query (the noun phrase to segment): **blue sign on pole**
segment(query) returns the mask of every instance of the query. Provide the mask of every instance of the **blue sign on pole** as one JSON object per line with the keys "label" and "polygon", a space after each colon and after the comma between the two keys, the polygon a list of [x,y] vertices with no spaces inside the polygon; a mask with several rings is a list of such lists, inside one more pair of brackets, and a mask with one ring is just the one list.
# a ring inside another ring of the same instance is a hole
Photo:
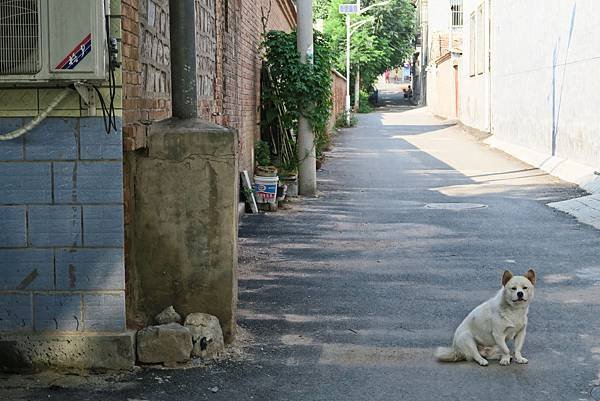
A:
{"label": "blue sign on pole", "polygon": [[339,13],[342,14],[349,14],[358,13],[359,9],[358,4],[340,4],[339,7]]}

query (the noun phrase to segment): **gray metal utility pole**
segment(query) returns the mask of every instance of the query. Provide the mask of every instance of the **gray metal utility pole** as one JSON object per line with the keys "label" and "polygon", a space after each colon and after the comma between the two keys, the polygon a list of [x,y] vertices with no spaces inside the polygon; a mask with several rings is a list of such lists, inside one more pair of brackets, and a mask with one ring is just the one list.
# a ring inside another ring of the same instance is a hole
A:
{"label": "gray metal utility pole", "polygon": [[[350,12],[347,12],[346,15],[346,92],[345,103],[346,119],[346,123],[349,127],[351,118],[350,101],[350,47],[351,33]],[[358,10],[358,5],[356,9]],[[358,11],[353,11],[355,13]]]}
{"label": "gray metal utility pole", "polygon": [[[298,168],[299,190],[299,194],[310,196],[316,194],[316,154],[314,136],[310,123],[304,116],[299,117],[299,128],[297,140],[297,147],[299,164]],[[300,55],[300,62],[313,64],[313,53],[314,55],[313,40],[312,0],[297,0],[297,17],[298,21],[297,34],[297,48]]]}
{"label": "gray metal utility pole", "polygon": [[357,112],[360,106],[360,66],[358,65],[357,64],[355,73],[354,100],[354,111]]}
{"label": "gray metal utility pole", "polygon": [[172,98],[173,116],[181,119],[194,118],[198,117],[197,104],[197,83],[196,64],[197,46],[195,32],[196,28],[195,23],[195,4],[194,0],[179,0],[169,2],[170,22],[170,35],[172,42],[177,46],[171,46],[171,64]]}
{"label": "gray metal utility pole", "polygon": [[[355,24],[351,24],[350,15],[353,14],[361,14],[375,7],[376,7],[388,4],[390,0],[382,1],[371,5],[361,10],[360,0],[357,0],[357,4],[339,4],[339,14],[345,14],[346,26],[346,92],[345,107],[347,124],[350,125],[351,104],[350,103],[350,43],[351,37],[357,30],[360,27],[367,23],[373,22],[374,18],[372,16],[368,19],[356,22]],[[357,66],[355,89],[355,107],[358,108],[359,104],[360,82],[360,73]]]}

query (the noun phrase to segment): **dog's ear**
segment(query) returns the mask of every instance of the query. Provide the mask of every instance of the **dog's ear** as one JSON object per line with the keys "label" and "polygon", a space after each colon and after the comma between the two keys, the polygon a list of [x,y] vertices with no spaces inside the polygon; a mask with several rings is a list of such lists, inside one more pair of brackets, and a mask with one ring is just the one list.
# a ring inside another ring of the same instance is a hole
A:
{"label": "dog's ear", "polygon": [[524,275],[534,286],[536,282],[536,274],[534,270],[533,269],[529,269]]}
{"label": "dog's ear", "polygon": [[513,276],[512,272],[508,270],[505,270],[502,276],[502,286],[505,286],[510,280]]}

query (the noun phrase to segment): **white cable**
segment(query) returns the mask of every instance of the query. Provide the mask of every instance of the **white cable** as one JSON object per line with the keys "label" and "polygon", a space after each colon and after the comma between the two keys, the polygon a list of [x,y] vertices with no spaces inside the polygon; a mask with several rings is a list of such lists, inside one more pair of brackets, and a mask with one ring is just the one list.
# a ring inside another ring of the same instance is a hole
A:
{"label": "white cable", "polygon": [[0,141],[12,140],[21,136],[27,133],[37,126],[47,117],[49,113],[53,111],[64,98],[72,92],[72,88],[65,88],[62,92],[58,94],[55,98],[48,106],[45,110],[34,119],[29,122],[24,126],[14,131],[4,134],[0,134]]}

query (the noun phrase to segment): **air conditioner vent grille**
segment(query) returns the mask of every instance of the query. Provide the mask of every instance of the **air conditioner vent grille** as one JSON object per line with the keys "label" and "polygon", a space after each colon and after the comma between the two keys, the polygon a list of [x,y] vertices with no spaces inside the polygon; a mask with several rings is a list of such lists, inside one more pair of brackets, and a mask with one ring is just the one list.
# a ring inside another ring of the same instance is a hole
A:
{"label": "air conditioner vent grille", "polygon": [[0,0],[0,75],[36,74],[40,71],[41,67],[40,63],[39,0]]}

